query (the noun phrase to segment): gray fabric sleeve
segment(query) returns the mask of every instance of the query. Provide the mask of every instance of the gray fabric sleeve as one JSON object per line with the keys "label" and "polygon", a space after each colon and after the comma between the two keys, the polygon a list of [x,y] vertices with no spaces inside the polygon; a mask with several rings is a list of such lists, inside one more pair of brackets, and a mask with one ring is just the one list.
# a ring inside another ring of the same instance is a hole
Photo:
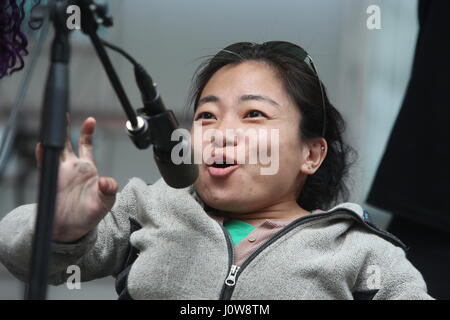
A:
{"label": "gray fabric sleeve", "polygon": [[372,238],[372,249],[367,252],[364,261],[361,265],[357,281],[354,290],[354,296],[362,293],[366,295],[365,299],[384,300],[427,300],[433,298],[427,294],[427,289],[426,284],[421,274],[411,263],[406,257],[404,250],[380,238]]}
{"label": "gray fabric sleeve", "polygon": [[[81,273],[81,282],[116,274],[119,272],[127,251],[130,233],[129,217],[135,215],[137,210],[136,197],[136,183],[146,186],[144,182],[138,179],[132,179],[117,196],[114,206],[95,228],[75,243],[67,244],[52,243],[52,251],[49,274],[49,284],[56,285],[63,284],[72,273],[67,273],[67,268],[72,265],[79,266]],[[37,205],[31,204],[16,208],[4,217],[0,223],[0,261],[14,276],[23,281],[27,281],[30,268],[30,261],[36,217]]]}
{"label": "gray fabric sleeve", "polygon": [[377,294],[374,297],[375,300],[427,300],[433,299],[427,292],[427,286],[421,274],[406,257],[405,251],[399,247],[392,246],[388,261],[387,267],[382,269],[381,278],[381,287]]}

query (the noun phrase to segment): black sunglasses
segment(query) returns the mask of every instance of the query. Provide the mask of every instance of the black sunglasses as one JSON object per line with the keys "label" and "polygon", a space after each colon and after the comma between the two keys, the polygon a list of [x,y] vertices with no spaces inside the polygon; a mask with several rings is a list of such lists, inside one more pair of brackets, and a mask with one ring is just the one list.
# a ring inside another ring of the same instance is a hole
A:
{"label": "black sunglasses", "polygon": [[[294,57],[300,61],[308,63],[307,64],[315,74],[318,80],[321,91],[322,99],[322,112],[323,118],[322,137],[325,137],[326,129],[326,108],[324,90],[317,71],[314,65],[314,63],[311,57],[304,49],[297,45],[286,41],[268,41],[270,42],[265,42],[260,46],[270,49],[278,50],[287,54]],[[223,56],[224,53],[235,55],[242,58],[238,53],[259,44],[250,42],[239,42],[230,45],[226,47],[216,54],[215,58],[218,57]]]}

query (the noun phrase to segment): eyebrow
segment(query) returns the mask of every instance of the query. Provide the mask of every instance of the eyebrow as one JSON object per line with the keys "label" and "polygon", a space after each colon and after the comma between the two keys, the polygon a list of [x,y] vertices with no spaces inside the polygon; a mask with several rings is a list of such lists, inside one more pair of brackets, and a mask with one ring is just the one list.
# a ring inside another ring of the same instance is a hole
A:
{"label": "eyebrow", "polygon": [[265,96],[257,95],[242,95],[239,100],[242,101],[247,101],[252,100],[269,102],[271,104],[276,106],[280,106],[279,105],[277,102],[270,98]]}
{"label": "eyebrow", "polygon": [[[270,98],[265,96],[259,95],[247,94],[249,95],[244,95],[239,98],[239,101],[251,101],[249,100],[263,101],[267,102],[275,106],[280,106],[277,102]],[[201,100],[198,101],[197,107],[205,103],[212,102],[219,102],[220,100],[217,96],[211,95],[199,99]]]}

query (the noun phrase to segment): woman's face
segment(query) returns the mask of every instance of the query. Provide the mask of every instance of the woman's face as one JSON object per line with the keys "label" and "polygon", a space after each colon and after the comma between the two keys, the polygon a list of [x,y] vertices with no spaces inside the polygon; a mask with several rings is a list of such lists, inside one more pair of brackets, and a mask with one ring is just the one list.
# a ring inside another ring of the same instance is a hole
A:
{"label": "woman's face", "polygon": [[[196,191],[208,205],[217,209],[231,212],[242,213],[254,212],[287,201],[295,201],[305,178],[303,170],[307,157],[307,153],[301,141],[299,132],[300,112],[287,95],[278,76],[270,66],[264,63],[255,61],[249,61],[234,65],[228,65],[217,71],[209,81],[201,94],[195,115],[192,130],[194,153],[203,160],[199,167],[199,176],[195,184]],[[214,165],[210,165],[213,160],[217,163],[221,158],[225,162],[241,163],[224,168]],[[221,142],[219,133],[224,136]]]}

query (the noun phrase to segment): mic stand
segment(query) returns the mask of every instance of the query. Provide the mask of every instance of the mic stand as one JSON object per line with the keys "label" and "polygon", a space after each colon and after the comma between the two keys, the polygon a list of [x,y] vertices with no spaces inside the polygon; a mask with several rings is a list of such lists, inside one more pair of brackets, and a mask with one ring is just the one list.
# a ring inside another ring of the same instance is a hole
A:
{"label": "mic stand", "polygon": [[39,192],[36,223],[31,260],[31,271],[29,277],[29,282],[25,292],[25,299],[45,299],[47,290],[48,262],[50,257],[54,215],[56,199],[60,153],[64,149],[67,121],[66,115],[68,111],[69,69],[70,52],[69,35],[65,22],[66,1],[55,0],[49,2],[49,15],[54,24],[55,34],[51,49],[51,64],[48,75],[41,117],[41,135],[40,139],[43,150],[42,167],[40,173]]}
{"label": "mic stand", "polygon": [[111,18],[107,17],[105,8],[97,5],[91,0],[50,0],[46,10],[54,26],[55,34],[51,49],[51,63],[46,84],[41,121],[41,135],[40,139],[43,150],[43,159],[40,174],[39,190],[37,214],[31,259],[31,267],[28,284],[25,290],[25,299],[32,300],[41,300],[46,299],[48,277],[56,199],[59,163],[61,152],[64,148],[67,123],[69,88],[69,68],[70,54],[69,31],[66,25],[66,10],[69,5],[74,4],[80,6],[82,17],[82,28],[90,37],[117,95],[134,130],[138,129],[138,121],[119,79],[96,32],[99,23],[109,27],[113,24]]}
{"label": "mic stand", "polygon": [[[64,147],[67,122],[66,115],[68,111],[68,76],[70,55],[69,32],[66,26],[66,9],[70,4],[79,5],[82,18],[81,30],[89,36],[111,83],[128,118],[127,127],[128,132],[136,146],[141,149],[145,149],[153,142],[155,149],[154,157],[161,172],[174,171],[168,179],[172,181],[171,185],[178,187],[185,187],[176,181],[177,174],[182,174],[185,169],[186,165],[179,166],[181,170],[173,170],[170,164],[169,134],[179,126],[172,111],[164,110],[161,100],[157,99],[156,107],[141,111],[138,118],[131,105],[106,51],[103,43],[97,33],[98,26],[103,25],[107,27],[112,26],[112,18],[106,15],[106,7],[95,4],[93,0],[49,0],[48,11],[54,25],[55,35],[52,46],[51,59],[51,65],[47,81],[41,123],[41,143],[44,150],[42,167],[40,175],[38,209],[31,261],[31,268],[29,282],[25,295],[25,299],[45,299],[46,295],[55,208],[60,154]],[[190,172],[189,180],[196,176],[197,171]],[[154,90],[153,86],[146,86],[144,91],[149,90]],[[152,83],[150,77],[146,82]],[[189,143],[184,139],[185,144]]]}

